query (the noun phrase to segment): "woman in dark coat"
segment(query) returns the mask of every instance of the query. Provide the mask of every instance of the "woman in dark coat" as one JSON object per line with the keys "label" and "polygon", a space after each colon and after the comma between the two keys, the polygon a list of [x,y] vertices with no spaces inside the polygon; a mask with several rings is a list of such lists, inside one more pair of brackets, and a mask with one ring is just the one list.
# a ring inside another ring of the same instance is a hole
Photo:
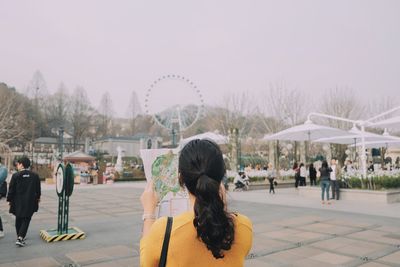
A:
{"label": "woman in dark coat", "polygon": [[319,171],[321,175],[320,180],[321,190],[321,194],[322,204],[325,204],[324,195],[325,191],[326,193],[327,204],[330,204],[329,197],[330,179],[330,174],[332,171],[332,170],[328,165],[326,161],[324,160],[320,169],[319,170]]}

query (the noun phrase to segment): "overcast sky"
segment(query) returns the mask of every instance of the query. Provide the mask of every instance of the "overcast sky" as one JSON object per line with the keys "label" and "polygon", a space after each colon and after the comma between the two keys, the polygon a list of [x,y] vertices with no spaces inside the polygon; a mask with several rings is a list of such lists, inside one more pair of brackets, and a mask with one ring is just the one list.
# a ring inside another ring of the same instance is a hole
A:
{"label": "overcast sky", "polygon": [[[310,1],[301,0],[285,1],[250,0],[246,1],[221,0],[117,1],[82,0],[78,1],[30,0],[24,1],[0,0],[0,80],[21,90],[25,89],[36,70],[40,70],[45,78],[49,92],[54,92],[62,81],[71,92],[79,84],[88,91],[93,106],[97,107],[104,92],[109,91],[113,97],[115,111],[120,115],[125,115],[131,91],[136,91],[143,106],[146,91],[155,80],[167,74],[175,74],[187,77],[200,89],[206,104],[215,104],[221,101],[223,94],[229,90],[237,92],[246,90],[260,98],[269,85],[284,82],[289,87],[307,92],[320,93],[336,86],[352,88],[366,99],[370,99],[379,94],[399,95],[400,89],[400,1],[377,0],[373,1],[360,0]],[[174,92],[162,98],[173,103]]]}

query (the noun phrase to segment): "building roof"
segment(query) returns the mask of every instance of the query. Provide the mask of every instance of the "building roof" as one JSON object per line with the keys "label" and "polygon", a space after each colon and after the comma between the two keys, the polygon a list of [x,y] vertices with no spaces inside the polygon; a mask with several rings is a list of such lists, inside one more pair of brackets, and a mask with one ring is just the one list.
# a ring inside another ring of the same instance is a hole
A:
{"label": "building roof", "polygon": [[[38,144],[58,144],[58,139],[53,137],[40,137],[36,139],[35,138],[35,143]],[[65,143],[65,140],[64,141]]]}
{"label": "building roof", "polygon": [[155,136],[143,133],[139,133],[132,136],[109,136],[101,138],[95,141],[139,141],[140,139],[147,138],[153,138],[157,136]]}
{"label": "building roof", "polygon": [[[54,144],[58,145],[59,141],[58,137],[40,137],[36,139],[35,138],[35,143],[38,144]],[[73,143],[72,139],[65,139],[64,137],[63,141],[64,145],[69,144],[73,144]],[[84,145],[84,142],[80,142],[76,143],[79,145]]]}
{"label": "building roof", "polygon": [[73,152],[64,156],[64,160],[76,160],[91,161],[95,160],[95,157],[89,155],[81,151],[77,151]]}

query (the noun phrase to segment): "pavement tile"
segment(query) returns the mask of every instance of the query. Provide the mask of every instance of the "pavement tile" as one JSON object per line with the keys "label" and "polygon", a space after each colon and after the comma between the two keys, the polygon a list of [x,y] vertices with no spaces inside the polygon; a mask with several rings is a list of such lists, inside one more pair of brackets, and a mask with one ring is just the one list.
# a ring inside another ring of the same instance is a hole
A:
{"label": "pavement tile", "polygon": [[270,238],[281,239],[281,238],[289,236],[300,233],[300,231],[299,230],[289,229],[281,229],[283,230],[272,231],[265,234],[264,235],[268,236]]}
{"label": "pavement tile", "polygon": [[371,262],[367,263],[359,266],[362,267],[389,267],[389,265],[387,265],[375,262]]}
{"label": "pavement tile", "polygon": [[400,267],[400,251],[396,251],[398,252],[393,253],[381,258],[379,258],[379,261],[381,261],[394,264],[398,264]]}
{"label": "pavement tile", "polygon": [[[357,216],[355,207],[350,206],[346,213],[336,210],[337,214],[332,215],[331,210],[338,206],[334,206],[324,210],[318,205],[313,206],[311,202],[304,206],[298,206],[298,202],[303,202],[307,200],[294,196],[292,208],[287,206],[286,200],[292,197],[289,191],[286,196],[282,193],[276,203],[268,203],[273,198],[260,202],[252,202],[253,197],[259,199],[258,191],[237,195],[247,199],[231,199],[232,205],[258,223],[253,225],[254,235],[252,251],[255,255],[266,255],[247,260],[244,266],[282,266],[286,267],[290,266],[325,267],[363,264],[368,267],[391,266],[398,266],[399,251],[378,259],[373,262],[361,262],[358,256],[385,255],[386,250],[393,249],[393,245],[400,244],[400,226],[389,217],[387,221],[373,215]],[[34,258],[48,256],[50,266],[57,266],[51,260],[60,260],[65,256],[83,266],[99,267],[112,266],[118,267],[131,266],[139,266],[138,252],[140,235],[140,226],[135,223],[140,222],[141,208],[139,198],[142,189],[115,187],[104,188],[91,186],[83,190],[78,188],[71,199],[70,224],[85,225],[86,230],[91,229],[92,222],[112,221],[113,223],[120,222],[126,227],[130,227],[131,235],[115,242],[108,239],[109,233],[108,228],[105,234],[92,233],[87,239],[90,243],[58,243],[51,246],[38,241],[31,244],[24,249],[24,254],[16,253],[14,246],[0,250],[0,267],[37,266],[47,266],[36,261],[44,258]],[[34,216],[33,228],[41,224],[54,226],[57,212],[57,198],[54,191],[43,191],[43,196],[39,213]],[[2,200],[0,204],[0,211],[6,231],[13,232],[14,218],[5,212],[8,208]],[[383,207],[386,211],[389,207],[392,214],[399,210],[400,205],[394,204]],[[314,243],[297,247],[293,242],[304,242],[308,240]],[[326,233],[344,235],[334,238]],[[15,258],[20,262],[6,263]],[[362,231],[348,235],[348,231]],[[259,212],[267,209],[271,211],[267,213]],[[110,243],[108,248],[100,245]],[[329,239],[314,242],[316,239]]]}
{"label": "pavement tile", "polygon": [[101,254],[91,250],[87,250],[89,251],[83,251],[68,253],[65,255],[73,261],[81,264],[90,262],[95,261],[100,261],[111,260],[111,257],[107,256],[108,255]]}
{"label": "pavement tile", "polygon": [[[318,237],[307,239],[309,238],[306,238],[299,236],[297,234],[295,235],[290,235],[279,238],[279,240],[281,240],[286,241],[292,244],[304,243],[310,240],[317,239],[318,239]],[[319,235],[321,234],[317,234],[315,235]]]}
{"label": "pavement tile", "polygon": [[381,231],[389,233],[400,233],[400,227],[388,226],[381,226],[374,229],[376,231]]}
{"label": "pavement tile", "polygon": [[293,254],[307,258],[310,257],[326,252],[320,249],[310,247],[306,246],[302,246],[304,247],[300,247],[288,250],[288,252],[292,253]]}
{"label": "pavement tile", "polygon": [[389,248],[389,246],[374,243],[370,242],[358,241],[356,241],[350,245],[345,246],[337,248],[336,251],[344,254],[348,254],[359,257],[366,256],[382,251]]}
{"label": "pavement tile", "polygon": [[292,265],[289,266],[304,267],[331,267],[336,266],[325,262],[318,261],[307,258],[306,259],[302,259],[298,261],[297,261]]}
{"label": "pavement tile", "polygon": [[354,259],[349,257],[333,253],[328,252],[324,252],[324,253],[311,257],[309,259],[323,262],[324,263],[336,265],[340,264],[344,264],[350,261],[354,260]]}
{"label": "pavement tile", "polygon": [[283,229],[279,226],[263,223],[258,223],[260,224],[254,224],[253,227],[253,233],[261,233],[275,231],[281,229]]}
{"label": "pavement tile", "polygon": [[113,266],[126,267],[138,267],[139,265],[139,258],[137,257],[132,257],[128,258],[115,261],[115,262],[116,265],[115,266],[113,261]]}
{"label": "pavement tile", "polygon": [[298,255],[291,253],[290,254],[290,250],[285,250],[287,251],[283,251],[271,254],[262,258],[266,260],[265,262],[268,262],[269,260],[276,261],[276,262],[288,264],[296,262],[302,259],[306,258],[306,256],[302,255]]}
{"label": "pavement tile", "polygon": [[52,258],[48,257],[42,257],[44,258],[39,258],[28,260],[15,262],[15,266],[20,267],[31,267],[35,266],[46,267],[59,267],[60,265],[60,263],[59,263]]}
{"label": "pavement tile", "polygon": [[92,252],[94,252],[111,257],[126,257],[134,255],[132,250],[126,246],[122,246],[122,245],[120,246],[116,246],[108,247],[92,250]]}
{"label": "pavement tile", "polygon": [[296,229],[301,229],[303,230],[317,232],[327,234],[332,234],[341,235],[361,230],[356,228],[330,224],[324,223],[313,223],[315,224],[305,225],[307,226],[296,227]]}
{"label": "pavement tile", "polygon": [[393,245],[400,245],[400,238],[390,238],[390,234],[386,233],[386,232],[371,230],[367,230],[365,231],[359,232],[348,235],[349,238],[353,238],[365,240],[374,242],[385,243]]}
{"label": "pavement tile", "polygon": [[102,262],[98,263],[85,265],[85,266],[90,267],[111,267],[109,266],[118,267],[114,262],[105,261],[107,262]]}
{"label": "pavement tile", "polygon": [[244,265],[247,267],[275,267],[278,265],[270,263],[269,263],[262,260],[256,259],[252,259],[250,260],[246,260]]}
{"label": "pavement tile", "polygon": [[311,246],[322,249],[335,250],[344,246],[353,244],[355,242],[354,240],[342,237],[336,237],[338,238],[334,238],[326,240],[316,242],[311,245]]}
{"label": "pavement tile", "polygon": [[301,232],[299,233],[282,237],[280,239],[291,242],[295,242],[297,243],[301,242],[305,242],[316,239],[322,239],[329,236],[323,234],[310,232]]}
{"label": "pavement tile", "polygon": [[261,251],[274,251],[288,247],[290,244],[286,242],[270,239],[260,236],[255,236],[253,239],[253,243],[252,247],[251,252],[255,253]]}
{"label": "pavement tile", "polygon": [[299,216],[301,217],[296,217],[288,219],[276,221],[272,222],[272,224],[286,226],[291,226],[308,224],[322,221],[327,220],[319,216]]}
{"label": "pavement tile", "polygon": [[76,211],[72,211],[68,214],[71,216],[85,216],[98,215],[99,213],[99,212],[94,210],[88,209],[86,210]]}
{"label": "pavement tile", "polygon": [[339,219],[334,219],[332,220],[325,221],[325,223],[337,225],[352,227],[357,228],[367,228],[372,227],[375,225],[373,224],[360,221],[354,221]]}

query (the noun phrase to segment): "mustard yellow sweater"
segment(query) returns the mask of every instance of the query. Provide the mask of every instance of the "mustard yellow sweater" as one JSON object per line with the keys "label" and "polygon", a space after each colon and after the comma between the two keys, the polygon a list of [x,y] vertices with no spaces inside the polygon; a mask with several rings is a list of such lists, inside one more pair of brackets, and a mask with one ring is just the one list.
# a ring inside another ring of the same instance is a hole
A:
{"label": "mustard yellow sweater", "polygon": [[[235,267],[244,266],[244,261],[251,248],[253,235],[252,232],[252,222],[245,216],[238,213],[234,220],[235,226],[235,234],[234,241],[230,250],[223,252],[225,256],[221,259],[215,259],[204,243],[198,239],[196,230],[193,225],[194,213],[191,211],[182,214],[174,218],[172,228],[167,259],[167,266],[172,267],[198,267],[224,266]],[[167,217],[162,217],[155,221],[150,230],[149,234],[141,239],[140,244],[140,267],[154,267],[158,266],[160,256],[166,227]]]}

